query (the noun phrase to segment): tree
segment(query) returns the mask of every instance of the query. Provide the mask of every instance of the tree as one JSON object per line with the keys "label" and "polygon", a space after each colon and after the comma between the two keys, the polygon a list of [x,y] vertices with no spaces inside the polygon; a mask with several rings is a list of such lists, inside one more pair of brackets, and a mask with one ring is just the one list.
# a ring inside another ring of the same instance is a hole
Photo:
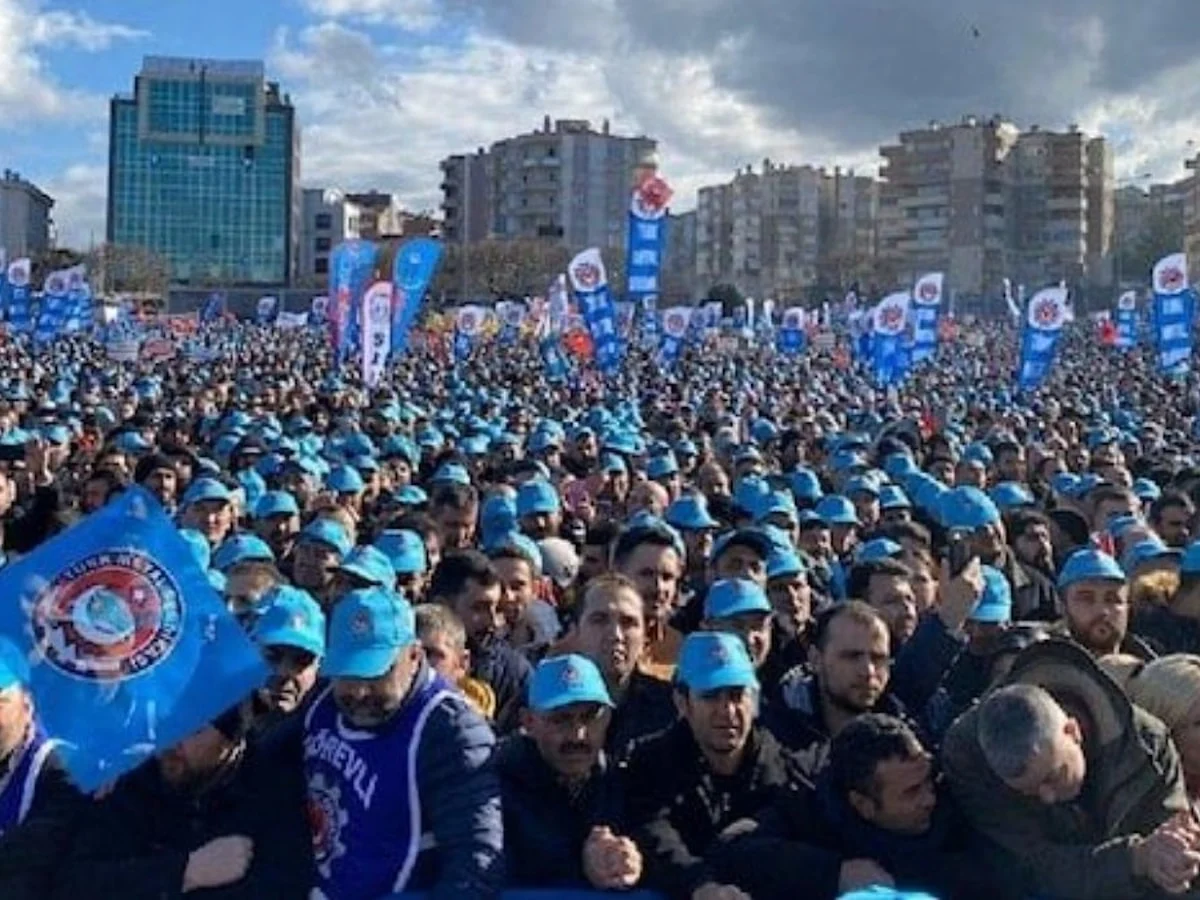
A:
{"label": "tree", "polygon": [[[567,247],[553,240],[488,240],[467,245],[447,243],[444,259],[430,291],[435,298],[444,296],[456,302],[487,301],[513,297],[544,295],[552,279],[565,272],[573,254]],[[609,248],[602,251],[610,287],[618,296],[624,292],[625,266],[623,251]]]}
{"label": "tree", "polygon": [[728,283],[719,283],[712,286],[708,293],[708,302],[722,302],[722,316],[732,316],[735,309],[741,307],[744,303],[744,296],[735,284]]}
{"label": "tree", "polygon": [[1154,264],[1164,256],[1184,250],[1184,224],[1180,216],[1172,215],[1160,210],[1148,216],[1144,226],[1134,238],[1116,249],[1116,279],[1119,287],[1122,283],[1147,283]]}
{"label": "tree", "polygon": [[165,296],[170,282],[171,272],[170,261],[164,256],[146,247],[125,245],[103,244],[88,253],[84,259],[92,278],[101,294],[112,291],[136,294]]}

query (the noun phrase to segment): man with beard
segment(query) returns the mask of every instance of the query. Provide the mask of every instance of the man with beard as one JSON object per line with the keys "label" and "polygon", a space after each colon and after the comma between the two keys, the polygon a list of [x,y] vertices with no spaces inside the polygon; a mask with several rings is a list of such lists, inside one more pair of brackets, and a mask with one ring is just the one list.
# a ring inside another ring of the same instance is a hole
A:
{"label": "man with beard", "polygon": [[134,481],[151,492],[169,514],[173,514],[176,506],[178,486],[178,474],[172,460],[165,455],[156,453],[148,455],[139,460],[135,468]]}
{"label": "man with beard", "polygon": [[173,898],[196,891],[233,900],[264,898],[276,900],[305,896],[312,884],[311,843],[306,827],[300,769],[293,758],[283,758],[246,739],[246,720],[236,707],[118,781],[109,794],[85,810],[67,856],[57,867],[54,898]]}
{"label": "man with beard", "polygon": [[617,890],[633,887],[641,876],[641,855],[633,841],[620,835],[621,796],[612,764],[604,752],[605,736],[613,705],[597,668],[586,658],[571,654],[541,662],[535,671],[530,686],[529,707],[522,713],[523,733],[509,738],[498,750],[496,764],[501,783],[505,826],[505,846],[509,883],[523,888],[585,888]]}
{"label": "man with beard", "polygon": [[496,695],[495,727],[498,733],[505,734],[516,729],[519,723],[519,712],[524,704],[531,667],[526,659],[504,642],[500,634],[503,623],[501,613],[502,583],[493,565],[481,552],[461,549],[444,556],[433,573],[429,589],[429,600],[449,607],[463,623],[471,656],[471,675],[489,684]]}
{"label": "man with beard", "polygon": [[553,485],[544,480],[536,479],[523,484],[518,491],[516,499],[516,511],[521,530],[526,535],[536,541],[557,535],[562,522],[562,510],[560,498]]}
{"label": "man with beard", "polygon": [[1125,574],[1116,560],[1099,550],[1084,548],[1071,555],[1065,563],[1058,579],[1058,586],[1063,598],[1065,619],[1058,627],[1097,658],[1116,653],[1123,653],[1147,661],[1155,656],[1152,649],[1142,640],[1128,631],[1130,611],[1129,592]]}
{"label": "man with beard", "polygon": [[905,718],[904,708],[888,692],[891,662],[889,631],[885,622],[875,610],[861,601],[848,601],[820,613],[814,626],[809,660],[811,672],[796,669],[780,686],[780,702],[767,705],[762,725],[786,748],[792,751],[805,774],[813,778],[825,764],[830,740],[857,716],[869,712],[881,712]]}
{"label": "man with beard", "polygon": [[430,891],[431,898],[493,897],[503,876],[503,843],[499,788],[492,762],[494,739],[491,730],[460,693],[432,670],[419,643],[412,606],[391,591],[375,588],[351,592],[339,601],[331,616],[327,654],[321,671],[332,680],[305,712],[303,747],[318,890],[326,897],[367,900],[406,891]]}
{"label": "man with beard", "polygon": [[255,730],[264,733],[298,708],[316,684],[320,659],[324,656],[326,619],[318,604],[306,591],[286,585],[278,585],[264,595],[252,635],[272,673],[266,685],[257,691],[252,703]]}
{"label": "man with beard", "polygon": [[1014,619],[1021,620],[1053,621],[1058,615],[1060,599],[1053,583],[1054,563],[1050,521],[1041,512],[1034,510],[1017,510],[1008,517],[1007,530],[1009,545],[999,559],[989,563],[1002,571],[1009,581],[1013,591]]}
{"label": "man with beard", "polygon": [[667,728],[677,718],[670,685],[641,671],[638,664],[646,648],[646,626],[644,605],[636,585],[626,577],[616,574],[604,574],[589,582],[579,602],[574,626],[565,643],[574,651],[589,659],[599,669],[614,707],[607,730],[605,749],[612,759],[621,759],[634,741]]}

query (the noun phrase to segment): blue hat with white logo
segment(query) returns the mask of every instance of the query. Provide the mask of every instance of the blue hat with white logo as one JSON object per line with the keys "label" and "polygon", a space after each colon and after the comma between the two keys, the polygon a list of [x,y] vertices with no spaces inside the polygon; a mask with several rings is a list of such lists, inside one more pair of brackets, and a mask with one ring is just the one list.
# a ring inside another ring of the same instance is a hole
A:
{"label": "blue hat with white logo", "polygon": [[379,678],[390,670],[400,650],[416,642],[415,616],[411,605],[394,592],[376,587],[348,592],[334,606],[328,632],[327,653],[320,672],[327,677],[370,679]]}
{"label": "blue hat with white logo", "polygon": [[410,575],[424,573],[428,567],[428,562],[426,548],[423,540],[417,532],[401,529],[390,529],[382,532],[375,539],[374,546],[384,553],[390,561],[394,570],[397,575]]}
{"label": "blue hat with white logo", "polygon": [[610,707],[614,706],[602,676],[594,663],[586,657],[576,654],[567,654],[543,660],[536,667],[530,679],[528,691],[529,708],[535,712],[543,713],[574,704],[589,703]]}
{"label": "blue hat with white logo", "polygon": [[1113,557],[1097,549],[1086,548],[1075,551],[1068,557],[1058,577],[1057,586],[1060,591],[1064,591],[1069,587],[1077,583],[1094,580],[1125,582],[1125,573]]}
{"label": "blue hat with white logo", "polygon": [[227,537],[214,552],[212,558],[212,567],[224,574],[240,563],[251,561],[262,562],[275,562],[274,552],[263,540],[252,534],[241,533]]}
{"label": "blue hat with white logo", "polygon": [[692,691],[703,693],[735,687],[758,689],[759,684],[754,667],[743,640],[736,635],[714,632],[696,632],[689,635],[683,642],[675,675],[676,681]]}
{"label": "blue hat with white logo", "polygon": [[727,579],[718,581],[711,585],[704,599],[704,616],[708,619],[724,619],[751,612],[771,613],[771,606],[764,590],[755,582],[743,579]]}
{"label": "blue hat with white logo", "polygon": [[260,646],[285,646],[299,648],[321,658],[325,652],[326,618],[319,605],[308,592],[290,585],[276,585],[261,598],[258,614],[251,635]]}

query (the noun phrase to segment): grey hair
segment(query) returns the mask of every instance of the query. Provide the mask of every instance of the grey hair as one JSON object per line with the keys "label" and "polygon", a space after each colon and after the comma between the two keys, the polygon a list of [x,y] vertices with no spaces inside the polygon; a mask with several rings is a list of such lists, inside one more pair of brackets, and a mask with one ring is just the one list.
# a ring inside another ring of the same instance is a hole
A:
{"label": "grey hair", "polygon": [[439,634],[446,636],[453,647],[460,652],[466,648],[466,638],[465,629],[462,621],[453,610],[443,604],[419,604],[414,609],[415,625],[418,638],[422,641]]}
{"label": "grey hair", "polygon": [[1040,687],[1023,684],[1014,684],[1000,689],[989,695],[980,706],[978,714],[978,740],[981,751],[994,773],[1003,780],[1017,779],[1023,775],[1032,759],[1054,743],[1062,729],[1066,714],[1049,693]]}

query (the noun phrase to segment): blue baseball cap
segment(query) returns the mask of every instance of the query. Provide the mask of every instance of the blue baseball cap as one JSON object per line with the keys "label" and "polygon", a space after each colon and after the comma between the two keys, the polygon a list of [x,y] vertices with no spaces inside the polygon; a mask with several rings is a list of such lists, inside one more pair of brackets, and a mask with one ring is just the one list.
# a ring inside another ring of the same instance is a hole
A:
{"label": "blue baseball cap", "polygon": [[1134,494],[1141,500],[1145,502],[1152,502],[1158,499],[1161,495],[1161,489],[1157,483],[1150,479],[1146,478],[1139,478],[1134,480],[1132,487]]}
{"label": "blue baseball cap", "polygon": [[867,888],[840,895],[839,900],[937,900],[937,898],[923,892],[905,891],[879,885],[874,885]]}
{"label": "blue baseball cap", "polygon": [[554,486],[538,478],[525,483],[519,488],[516,500],[516,510],[518,518],[536,514],[556,514],[561,512],[561,502]]}
{"label": "blue baseball cap", "polygon": [[27,659],[23,656],[17,646],[6,638],[0,638],[0,691],[4,691],[14,687],[28,685],[30,676],[30,670]]}
{"label": "blue baseball cap", "polygon": [[850,478],[846,483],[842,493],[849,498],[856,493],[865,493],[877,498],[879,495],[879,488],[875,480],[865,475]]}
{"label": "blue baseball cap", "polygon": [[1034,497],[1027,487],[1019,482],[1006,481],[996,484],[989,492],[989,497],[1000,510],[1005,511],[1035,505],[1036,501]]}
{"label": "blue baseball cap", "polygon": [[517,525],[517,507],[514,499],[509,494],[495,494],[484,501],[479,512],[481,541],[486,544],[500,536],[516,529]]}
{"label": "blue baseball cap", "polygon": [[466,486],[471,484],[471,479],[467,470],[461,463],[447,462],[439,466],[430,479],[431,484],[440,484],[452,483]]}
{"label": "blue baseball cap", "polygon": [[1001,520],[1001,514],[995,503],[981,490],[972,486],[959,486],[942,495],[940,506],[941,523],[948,529],[961,529],[974,530],[997,523]]}
{"label": "blue baseball cap", "polygon": [[911,455],[904,452],[895,452],[887,455],[883,462],[884,471],[890,478],[898,480],[916,473],[919,469]]}
{"label": "blue baseball cap", "polygon": [[388,556],[376,547],[370,546],[359,546],[351,550],[338,568],[339,571],[350,574],[378,587],[394,590],[396,585],[396,572]]}
{"label": "blue baseball cap", "polygon": [[974,609],[968,617],[970,621],[987,624],[999,624],[1011,621],[1012,613],[1012,594],[1009,582],[1002,572],[991,566],[985,565],[980,567],[984,582],[983,592]]}
{"label": "blue baseball cap", "polygon": [[1159,539],[1151,537],[1136,542],[1127,548],[1121,560],[1121,565],[1127,577],[1132,577],[1141,565],[1156,559],[1171,559],[1180,560],[1183,554],[1180,550],[1169,547]]}
{"label": "blue baseball cap", "polygon": [[708,509],[706,498],[702,495],[696,494],[684,494],[668,506],[664,517],[667,523],[680,530],[691,531],[713,530],[719,527],[719,522],[712,517]]}
{"label": "blue baseball cap", "polygon": [[767,576],[768,580],[796,575],[803,575],[807,573],[807,568],[798,553],[789,548],[776,548],[767,558]]}
{"label": "blue baseball cap", "polygon": [[394,497],[397,503],[408,506],[421,506],[427,504],[429,500],[428,493],[418,486],[409,484],[394,492]]}
{"label": "blue baseball cap", "polygon": [[276,585],[261,598],[259,612],[250,636],[261,646],[284,646],[300,648],[320,658],[325,652],[326,618],[319,605],[308,592],[290,585]]}
{"label": "blue baseball cap", "polygon": [[404,529],[391,529],[381,532],[376,538],[373,545],[387,556],[394,570],[397,575],[423,574],[428,568],[428,562],[426,548],[423,540],[417,532]]}
{"label": "blue baseball cap", "polygon": [[291,516],[299,516],[300,512],[297,502],[293,495],[285,491],[269,491],[260,497],[253,510],[254,518],[263,519],[284,515]]}
{"label": "blue baseball cap", "polygon": [[225,539],[212,555],[212,568],[224,573],[240,563],[249,561],[274,562],[275,556],[269,545],[255,535],[240,532]]}
{"label": "blue baseball cap", "polygon": [[182,504],[186,507],[199,502],[218,501],[229,504],[232,500],[232,494],[224,484],[215,478],[201,477],[193,481],[185,493]]}
{"label": "blue baseball cap", "polygon": [[338,494],[353,494],[362,493],[366,487],[362,476],[354,467],[346,465],[338,465],[331,470],[325,480],[325,484],[328,489]]}
{"label": "blue baseball cap", "polygon": [[766,561],[770,555],[776,547],[776,542],[768,532],[761,528],[749,527],[729,532],[718,537],[714,542],[710,559],[714,562],[718,560],[730,546],[748,546]]}
{"label": "blue baseball cap", "polygon": [[665,478],[679,473],[678,464],[673,454],[667,453],[650,458],[647,464],[647,477],[651,479]]}
{"label": "blue baseball cap", "polygon": [[905,492],[899,486],[890,484],[882,487],[879,493],[880,510],[911,509],[912,505]]}
{"label": "blue baseball cap", "polygon": [[757,583],[743,579],[724,579],[716,582],[710,586],[704,601],[704,616],[708,619],[724,619],[750,612],[771,613],[771,606],[765,592]]}
{"label": "blue baseball cap", "polygon": [[878,537],[867,541],[861,544],[854,555],[855,563],[866,563],[878,561],[884,559],[898,557],[903,551],[903,547],[895,541],[885,537]]}
{"label": "blue baseball cap", "polygon": [[811,469],[801,468],[790,474],[790,484],[791,490],[796,499],[809,502],[815,502],[823,496],[823,491],[818,476]]}
{"label": "blue baseball cap", "polygon": [[780,515],[787,516],[792,524],[797,523],[798,512],[792,494],[786,491],[774,491],[762,497],[755,511],[755,519],[757,523],[761,523],[772,516]]}
{"label": "blue baseball cap", "polygon": [[345,557],[353,547],[353,543],[343,526],[327,517],[319,517],[308,524],[300,533],[298,537],[299,541],[311,541],[325,544],[336,550],[340,556]]}
{"label": "blue baseball cap", "polygon": [[529,708],[535,712],[543,713],[574,704],[591,703],[612,708],[614,706],[602,676],[594,663],[586,657],[576,654],[567,654],[542,660],[534,670],[529,682],[528,695]]}
{"label": "blue baseball cap", "polygon": [[859,524],[856,510],[851,500],[847,497],[840,495],[826,495],[818,502],[815,508],[816,513],[826,524],[850,526]]}
{"label": "blue baseball cap", "polygon": [[1058,577],[1057,586],[1060,591],[1064,591],[1069,587],[1077,583],[1096,580],[1125,582],[1125,574],[1115,559],[1109,555],[1097,549],[1087,548],[1075,551],[1068,557]]}
{"label": "blue baseball cap", "polygon": [[1200,539],[1189,544],[1186,548],[1184,552],[1181,564],[1181,574],[1193,575],[1194,574],[1200,574]]}
{"label": "blue baseball cap", "polygon": [[736,635],[716,632],[695,632],[686,637],[680,649],[679,662],[675,675],[677,682],[692,691],[703,693],[734,687],[758,689],[759,684],[753,665],[743,640]]}
{"label": "blue baseball cap", "polygon": [[601,471],[607,474],[625,474],[629,471],[623,458],[615,453],[605,453],[601,455],[600,462]]}
{"label": "blue baseball cap", "polygon": [[411,605],[398,595],[383,588],[375,587],[347,592],[334,607],[328,631],[327,654],[321,666],[321,673],[330,678],[374,679],[386,674],[394,664],[400,650],[416,641],[415,617]]}

